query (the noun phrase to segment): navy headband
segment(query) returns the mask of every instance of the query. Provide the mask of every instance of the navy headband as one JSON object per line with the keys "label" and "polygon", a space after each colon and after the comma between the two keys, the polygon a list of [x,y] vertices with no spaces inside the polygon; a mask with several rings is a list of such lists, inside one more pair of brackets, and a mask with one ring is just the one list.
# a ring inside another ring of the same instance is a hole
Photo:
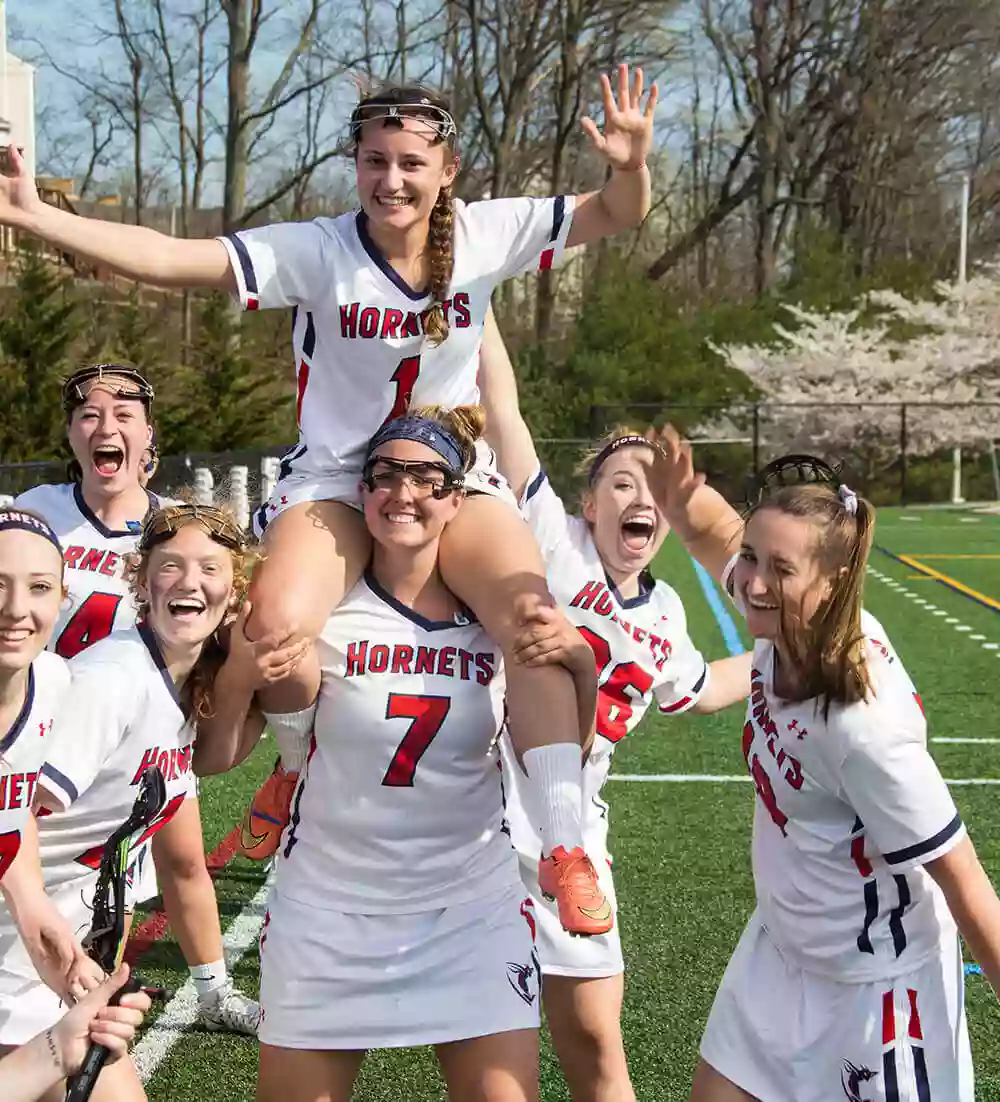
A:
{"label": "navy headband", "polygon": [[598,454],[591,465],[588,477],[588,484],[593,485],[600,468],[608,458],[621,448],[640,445],[655,449],[655,445],[641,435],[629,434],[617,438],[606,445]]}
{"label": "navy headband", "polygon": [[61,544],[54,530],[43,520],[34,514],[10,508],[2,508],[0,512],[0,532],[7,530],[21,530],[30,532],[46,539],[58,550],[61,558],[64,553]]}
{"label": "navy headband", "polygon": [[366,459],[370,458],[378,447],[384,443],[394,440],[411,440],[428,446],[440,455],[451,469],[459,474],[464,473],[466,465],[466,454],[456,437],[439,423],[426,418],[411,416],[403,416],[389,421],[381,427],[369,442]]}

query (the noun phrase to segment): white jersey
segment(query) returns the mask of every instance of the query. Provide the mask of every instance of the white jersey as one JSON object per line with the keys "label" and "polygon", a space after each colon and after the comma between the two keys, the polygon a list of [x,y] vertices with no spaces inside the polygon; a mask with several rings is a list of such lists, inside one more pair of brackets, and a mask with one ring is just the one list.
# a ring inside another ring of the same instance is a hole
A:
{"label": "white jersey", "polygon": [[166,780],[167,800],[152,824],[133,839],[133,854],[145,856],[147,840],[167,823],[181,805],[194,781],[191,768],[192,730],[181,712],[176,691],[152,632],[142,625],[115,634],[93,645],[69,664],[72,681],[63,701],[38,783],[61,809],[39,819],[40,852],[47,887],[54,888],[98,868],[106,840],[131,813],[143,772],[150,766],[158,766]]}
{"label": "white jersey", "polygon": [[350,913],[410,913],[458,905],[519,884],[516,858],[505,829],[496,741],[504,713],[504,683],[500,649],[473,619],[431,622],[397,602],[368,573],[334,611],[317,643],[323,672],[314,732],[280,852],[276,890],[286,897],[314,907]]}
{"label": "white jersey", "polygon": [[436,347],[424,339],[424,317],[433,297],[408,285],[385,260],[371,239],[364,212],[244,230],[221,239],[227,249],[243,309],[294,307],[293,343],[297,374],[299,443],[283,460],[281,475],[360,471],[367,442],[385,420],[406,411],[408,404],[439,404],[448,408],[477,401],[478,352],[490,297],[499,282],[524,271],[548,265],[563,251],[572,219],[572,197],[510,198],[455,205],[452,292],[443,306],[450,329],[447,339]]}
{"label": "white jersey", "polygon": [[[78,483],[38,485],[15,499],[16,506],[33,510],[43,516],[59,537],[64,552],[65,578],[69,600],[58,621],[48,648],[68,659],[116,630],[132,627],[136,619],[136,606],[124,576],[125,557],[134,550],[140,534],[143,516],[131,522],[125,530],[115,531],[107,528],[88,507]],[[171,503],[147,491],[150,511]]]}
{"label": "white jersey", "polygon": [[30,813],[38,773],[50,748],[53,723],[57,710],[70,682],[70,674],[66,663],[55,655],[43,652],[29,666],[27,689],[24,704],[15,722],[0,742],[0,882],[20,848],[23,827]]}
{"label": "white jersey", "polygon": [[[568,513],[544,473],[538,471],[526,488],[520,508],[540,545],[547,567],[547,579],[551,592],[570,622],[576,626],[594,651],[599,685],[595,742],[584,769],[584,835],[589,853],[601,853],[606,843],[609,811],[599,794],[609,774],[614,746],[636,728],[654,698],[662,714],[680,714],[693,706],[707,686],[709,674],[706,662],[687,634],[685,610],[676,592],[663,582],[643,583],[638,597],[623,599],[607,576],[586,521]],[[535,856],[541,851],[541,838],[536,826],[540,816],[531,806],[520,769],[505,736],[504,780],[512,837],[519,851]]]}
{"label": "white jersey", "polygon": [[774,649],[770,642],[758,640],[754,652],[751,694],[742,740],[743,753],[757,790],[752,849],[757,903],[770,939],[801,966],[847,982],[866,982],[910,972],[939,951],[943,940],[956,934],[943,894],[922,866],[947,852],[965,837],[965,829],[946,785],[927,749],[924,713],[912,683],[877,619],[862,613],[866,657],[873,688],[869,698],[852,705],[832,704],[826,719],[815,701],[790,702],[777,697],[773,689]]}

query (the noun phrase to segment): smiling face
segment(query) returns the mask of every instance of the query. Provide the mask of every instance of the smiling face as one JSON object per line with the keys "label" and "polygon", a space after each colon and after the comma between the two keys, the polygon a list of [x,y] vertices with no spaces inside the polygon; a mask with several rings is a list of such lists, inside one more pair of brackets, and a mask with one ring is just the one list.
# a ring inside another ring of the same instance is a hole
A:
{"label": "smiling face", "polygon": [[[366,522],[374,540],[386,548],[421,549],[438,540],[446,524],[456,515],[464,497],[462,490],[451,491],[441,498],[433,497],[433,488],[444,484],[444,473],[434,466],[443,463],[441,455],[426,445],[413,440],[391,440],[380,445],[373,457],[372,474],[376,482],[374,491],[364,486],[362,496]],[[410,469],[405,475],[393,470],[390,464],[377,462],[379,458],[412,464],[428,464]]]}
{"label": "smiling face", "polygon": [[54,544],[41,536],[19,529],[0,531],[0,670],[10,672],[25,669],[47,645],[58,617],[63,597],[61,556]]}
{"label": "smiling face", "polygon": [[356,182],[361,205],[375,228],[403,234],[417,225],[428,223],[441,189],[453,184],[458,165],[453,151],[430,124],[418,116],[400,118],[401,124],[385,125],[384,119],[374,119],[363,124],[356,152]]}
{"label": "smiling face", "polygon": [[139,399],[117,397],[101,385],[92,386],[83,402],[73,410],[68,427],[69,444],[82,471],[83,491],[112,496],[139,484],[152,439],[152,428],[147,418],[145,406]]}
{"label": "smiling face", "polygon": [[165,651],[188,649],[205,642],[218,628],[234,597],[233,582],[234,578],[233,557],[229,550],[211,538],[198,522],[186,524],[168,539],[153,545],[139,577],[139,595],[148,605],[147,619]]}
{"label": "smiling face", "polygon": [[583,515],[591,527],[594,543],[605,567],[618,584],[641,573],[656,555],[669,531],[669,527],[654,503],[642,458],[649,450],[639,446],[626,446],[613,453],[600,467],[596,480],[583,499]]}
{"label": "smiling face", "polygon": [[819,554],[820,528],[810,517],[792,516],[777,509],[764,506],[756,510],[748,521],[734,576],[735,589],[746,611],[747,627],[753,637],[771,640],[780,639],[782,622],[808,628],[817,611],[831,593],[830,580],[823,572]]}

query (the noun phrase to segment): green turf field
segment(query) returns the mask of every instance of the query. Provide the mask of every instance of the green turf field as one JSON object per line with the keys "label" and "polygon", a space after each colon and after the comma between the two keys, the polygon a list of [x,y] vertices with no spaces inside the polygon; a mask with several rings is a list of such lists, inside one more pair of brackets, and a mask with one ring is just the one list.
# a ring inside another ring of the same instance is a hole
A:
{"label": "green turf field", "polygon": [[[624,1031],[639,1102],[686,1099],[700,1035],[717,983],[753,903],[748,848],[753,796],[751,784],[692,780],[614,782],[606,793],[612,807],[612,842],[628,971]],[[875,551],[865,601],[887,630],[923,697],[932,739],[994,739],[998,742],[931,742],[931,747],[947,779],[994,782],[954,785],[953,792],[990,876],[1000,884],[1000,729],[996,685],[1000,667],[1000,517],[950,510],[881,511],[876,544],[903,560]],[[177,1007],[167,1009],[145,1034],[140,1055],[143,1067],[153,1068],[146,1085],[153,1101],[252,1100],[256,1065],[255,1045],[249,1040],[168,1028]],[[617,775],[744,775],[739,739],[743,711],[736,709],[712,718],[649,719],[616,754]],[[406,1102],[446,1097],[428,1052],[370,1055],[355,1095],[359,1100]],[[270,768],[272,748],[263,746],[238,773],[205,781],[202,796],[207,849],[212,850],[232,829],[248,796]],[[967,996],[978,1082],[977,1099],[1000,1101],[1000,1009],[981,977],[968,978]],[[684,598],[694,640],[710,659],[727,654],[722,634],[689,559],[669,540],[656,567]],[[236,858],[217,877],[224,926],[247,942],[261,915],[250,906],[264,882],[257,866]],[[143,975],[175,987],[187,977],[183,961],[168,933],[142,960]],[[543,1041],[542,1098],[547,1102],[570,1099],[548,1045]],[[243,989],[255,991],[258,977],[255,941],[234,971]]]}

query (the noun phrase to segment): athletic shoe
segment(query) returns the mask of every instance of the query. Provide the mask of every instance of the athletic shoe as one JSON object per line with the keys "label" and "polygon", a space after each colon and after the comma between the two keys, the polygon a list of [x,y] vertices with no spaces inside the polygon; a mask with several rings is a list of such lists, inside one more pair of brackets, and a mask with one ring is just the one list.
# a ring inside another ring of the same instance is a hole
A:
{"label": "athletic shoe", "polygon": [[578,847],[568,852],[561,846],[557,846],[548,857],[540,857],[538,874],[541,893],[548,900],[557,902],[559,918],[564,929],[574,936],[592,936],[607,933],[612,929],[614,922],[612,907],[599,885],[596,871],[591,861],[582,848]]}
{"label": "athletic shoe", "polygon": [[261,1008],[259,1003],[245,996],[234,987],[230,979],[223,986],[198,1000],[198,1010],[197,1015],[199,1023],[209,1031],[221,1031],[256,1036],[261,1016]]}
{"label": "athletic shoe", "polygon": [[298,772],[286,772],[282,766],[279,758],[272,773],[256,793],[250,806],[247,810],[241,825],[239,853],[252,860],[262,861],[274,856],[278,849],[282,833],[290,817],[290,805],[299,776]]}

